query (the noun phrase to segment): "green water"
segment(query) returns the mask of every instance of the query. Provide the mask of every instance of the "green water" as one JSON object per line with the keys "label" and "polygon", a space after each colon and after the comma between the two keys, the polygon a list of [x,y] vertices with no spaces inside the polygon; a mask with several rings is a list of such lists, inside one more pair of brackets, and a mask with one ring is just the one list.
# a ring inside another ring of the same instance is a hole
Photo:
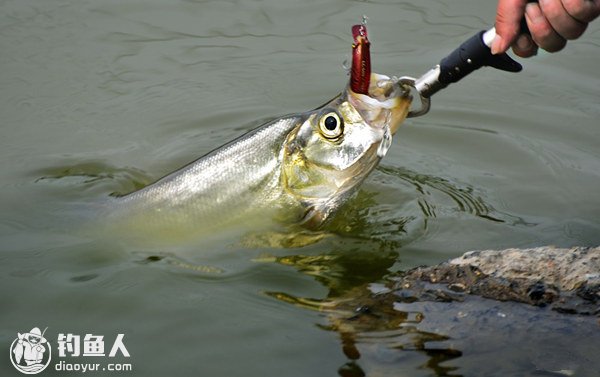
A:
{"label": "green water", "polygon": [[[557,55],[543,54],[526,61],[523,73],[511,74],[484,69],[435,96],[430,114],[404,123],[384,161],[325,232],[322,241],[300,248],[270,247],[230,232],[208,242],[140,247],[113,237],[92,237],[79,233],[77,225],[95,217],[90,203],[143,186],[271,118],[314,108],[339,93],[348,79],[341,65],[350,55],[350,26],[368,14],[373,70],[392,75],[420,75],[469,36],[492,25],[495,3],[462,0],[349,2],[235,1],[102,1],[14,0],[0,2],[0,260],[0,349],[7,349],[18,333],[41,327],[55,347],[58,333],[105,335],[108,349],[116,335],[123,332],[131,358],[71,357],[66,362],[130,362],[134,371],[94,374],[232,376],[334,376],[345,372],[350,358],[339,332],[329,330],[329,315],[288,303],[283,297],[326,299],[345,297],[364,284],[379,282],[390,273],[418,265],[438,263],[472,249],[541,246],[600,245],[600,79],[596,71],[600,53],[600,22],[592,25],[584,36]],[[378,363],[378,354],[407,376],[478,374],[467,354],[445,362],[451,369],[434,368],[435,352],[397,349],[369,340],[369,351],[352,362],[354,373]],[[17,375],[7,358],[0,360],[1,375]],[[54,347],[52,367],[60,358]]]}

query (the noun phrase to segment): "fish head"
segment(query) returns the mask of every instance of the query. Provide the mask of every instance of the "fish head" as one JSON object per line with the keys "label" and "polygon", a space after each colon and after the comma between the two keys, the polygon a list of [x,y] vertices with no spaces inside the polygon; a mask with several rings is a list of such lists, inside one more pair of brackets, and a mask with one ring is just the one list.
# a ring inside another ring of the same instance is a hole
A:
{"label": "fish head", "polygon": [[317,227],[324,223],[337,208],[346,201],[385,155],[390,147],[393,135],[407,116],[412,98],[395,80],[383,75],[372,74],[368,95],[353,92],[349,87],[339,96],[320,108],[302,115],[300,123],[288,136],[283,150],[282,181],[287,193],[302,203],[305,209],[302,222],[311,227]]}

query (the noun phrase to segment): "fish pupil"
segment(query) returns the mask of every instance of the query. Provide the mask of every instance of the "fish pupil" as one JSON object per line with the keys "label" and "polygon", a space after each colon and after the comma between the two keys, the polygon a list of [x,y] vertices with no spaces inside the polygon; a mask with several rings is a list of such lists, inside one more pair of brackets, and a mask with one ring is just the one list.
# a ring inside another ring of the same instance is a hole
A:
{"label": "fish pupil", "polygon": [[324,124],[328,131],[334,131],[337,127],[337,123],[338,123],[336,118],[330,115],[325,120]]}

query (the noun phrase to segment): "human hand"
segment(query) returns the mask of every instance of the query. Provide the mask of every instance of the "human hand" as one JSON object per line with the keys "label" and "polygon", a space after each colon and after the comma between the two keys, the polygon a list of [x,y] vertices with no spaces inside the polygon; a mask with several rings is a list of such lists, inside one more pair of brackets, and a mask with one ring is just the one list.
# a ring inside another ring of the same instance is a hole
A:
{"label": "human hand", "polygon": [[[600,0],[540,0],[536,2],[530,2],[526,0],[499,0],[497,9],[496,22],[496,36],[492,44],[491,49],[493,54],[503,53],[511,46],[515,54],[522,57],[527,57],[535,55],[539,47],[549,52],[560,51],[566,44],[567,40],[575,39],[581,36],[589,23],[600,15]],[[520,30],[520,21],[525,17],[530,34],[523,34]]]}

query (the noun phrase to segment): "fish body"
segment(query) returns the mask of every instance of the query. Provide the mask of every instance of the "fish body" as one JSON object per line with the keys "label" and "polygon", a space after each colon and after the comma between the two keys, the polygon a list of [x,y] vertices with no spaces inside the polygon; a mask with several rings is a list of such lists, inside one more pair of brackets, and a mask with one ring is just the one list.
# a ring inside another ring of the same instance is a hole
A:
{"label": "fish body", "polygon": [[282,148],[288,135],[303,119],[303,115],[290,115],[270,122],[209,153],[195,161],[148,186],[125,196],[114,199],[110,206],[110,216],[114,219],[128,219],[131,224],[132,216],[141,228],[150,229],[154,232],[166,232],[176,229],[178,233],[202,229],[211,229],[243,217],[251,212],[262,212],[273,207],[284,200],[279,183],[281,172],[277,167],[282,158]]}
{"label": "fish body", "polygon": [[377,165],[390,146],[392,136],[407,114],[411,99],[396,81],[382,75],[372,74],[369,95],[354,93],[349,87],[339,96],[320,108],[309,112],[289,115],[267,123],[142,189],[112,201],[109,215],[115,224],[125,219],[136,227],[152,233],[197,233],[202,230],[209,231],[237,221],[253,224],[267,218],[287,222],[300,223],[310,228],[319,228],[356,191],[360,184]]}

